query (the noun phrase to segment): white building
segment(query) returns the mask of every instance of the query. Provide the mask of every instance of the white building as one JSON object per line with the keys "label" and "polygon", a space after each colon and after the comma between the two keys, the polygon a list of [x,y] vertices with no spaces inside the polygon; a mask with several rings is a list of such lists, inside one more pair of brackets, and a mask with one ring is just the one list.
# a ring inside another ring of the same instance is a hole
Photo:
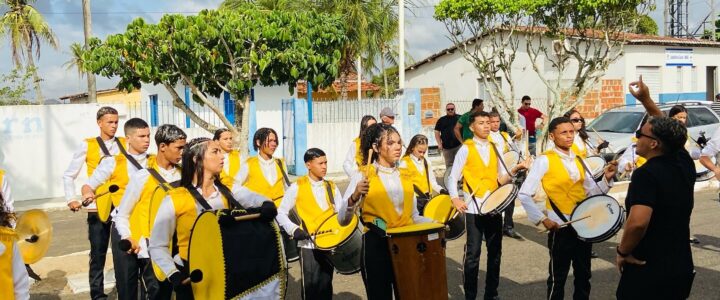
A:
{"label": "white building", "polygon": [[[627,85],[642,75],[656,101],[664,103],[686,100],[712,100],[718,91],[719,80],[717,70],[720,63],[720,43],[716,42],[634,34],[628,34],[628,40],[624,46],[624,55],[611,65],[602,79],[591,92],[586,95],[584,105],[578,108],[591,116],[602,109],[618,105],[635,103],[635,99],[627,92]],[[417,88],[436,87],[440,89],[441,98],[443,103],[455,101],[466,102],[476,98],[488,99],[483,82],[473,65],[463,57],[456,47],[452,46],[417,62],[406,69],[406,87]],[[549,92],[533,68],[524,46],[525,42],[521,40],[513,67],[517,101],[518,106],[523,95],[529,95],[535,100],[533,106],[544,108],[544,100],[550,97]],[[547,62],[538,66],[548,79],[554,70],[551,64]],[[509,84],[503,80],[502,87],[505,94],[509,95]],[[575,71],[570,71],[563,79],[571,82]],[[543,43],[552,48],[552,40],[546,38]]]}

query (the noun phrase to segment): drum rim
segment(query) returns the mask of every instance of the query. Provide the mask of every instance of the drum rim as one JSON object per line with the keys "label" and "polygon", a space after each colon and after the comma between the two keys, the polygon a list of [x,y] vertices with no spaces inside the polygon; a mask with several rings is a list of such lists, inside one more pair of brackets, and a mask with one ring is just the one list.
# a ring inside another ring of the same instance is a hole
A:
{"label": "drum rim", "polygon": [[434,228],[430,229],[426,229],[415,231],[397,233],[393,233],[391,234],[386,232],[386,236],[389,238],[396,237],[410,236],[437,233],[445,230],[444,226],[442,227]]}
{"label": "drum rim", "polygon": [[[614,225],[610,227],[608,231],[597,236],[593,237],[581,237],[574,225],[575,224],[570,224],[576,232],[577,237],[582,240],[587,242],[596,243],[602,242],[611,238],[621,229],[624,222],[625,216],[625,212],[624,208],[617,199],[609,195],[605,194],[599,194],[588,197],[581,202],[577,203],[570,216],[569,222],[573,220],[573,216],[576,212],[579,206],[590,199],[594,198],[603,197],[607,197],[612,199],[616,202],[618,206],[620,211],[619,215],[620,217],[616,220]],[[605,238],[605,235],[610,235]],[[600,240],[603,237],[605,239]]]}
{"label": "drum rim", "polygon": [[[456,237],[450,238],[447,232],[449,232],[449,230],[447,230],[445,235],[445,239],[450,241],[455,240],[461,237],[466,233],[467,227],[465,220],[466,219],[462,219],[462,223],[461,221],[462,226],[462,230],[458,236]],[[455,218],[463,218],[466,217],[462,214],[457,214],[459,215]],[[446,223],[446,226],[449,226],[448,223]]]}
{"label": "drum rim", "polygon": [[327,259],[332,265],[335,272],[342,275],[351,275],[361,271],[362,265],[362,261],[360,264],[357,268],[347,272],[343,271],[341,271],[337,268],[335,262],[334,264],[331,258],[332,256],[333,258],[333,250],[344,245],[349,242],[354,235],[357,234],[359,235],[360,243],[360,249],[361,253],[358,255],[362,255],[362,232],[360,232],[359,228],[356,227],[356,230],[350,235],[348,239],[339,245],[334,248],[330,250],[322,250],[329,252],[325,255],[327,255]]}
{"label": "drum rim", "polygon": [[[314,239],[313,238],[312,243],[316,249],[321,250],[329,251],[341,246],[348,242],[350,239],[355,233],[355,231],[359,231],[359,225],[358,226],[356,223],[355,229],[354,227],[353,233],[349,234],[348,236],[335,246],[330,248],[327,248],[318,246]],[[322,222],[320,224],[314,233],[315,233],[320,230],[320,229],[326,222],[332,218],[337,216],[338,212],[335,212]],[[353,218],[358,218],[357,215],[353,215]],[[360,223],[358,219],[358,224]]]}
{"label": "drum rim", "polygon": [[514,199],[512,200],[507,200],[500,205],[498,206],[494,209],[487,212],[483,213],[483,208],[487,202],[488,201],[484,201],[478,210],[479,215],[486,215],[496,213],[503,210],[509,206],[509,203],[513,201],[517,196],[519,193],[519,189],[516,184],[510,183],[506,184],[498,187],[495,191],[491,192],[488,196],[488,198],[494,193],[502,187],[509,185],[510,185],[514,186],[508,198],[509,199]]}

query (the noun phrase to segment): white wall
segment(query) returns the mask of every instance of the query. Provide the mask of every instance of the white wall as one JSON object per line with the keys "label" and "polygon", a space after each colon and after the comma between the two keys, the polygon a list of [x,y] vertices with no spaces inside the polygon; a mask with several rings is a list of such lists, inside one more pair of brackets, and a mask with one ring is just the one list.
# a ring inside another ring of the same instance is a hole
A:
{"label": "white wall", "polygon": [[[290,94],[287,85],[282,86],[264,87],[256,87],[254,90],[254,94],[256,113],[254,117],[258,128],[267,127],[274,129],[278,135],[279,143],[275,153],[276,157],[283,157],[284,146],[282,140],[283,135],[284,135],[282,119],[282,99],[290,99],[296,96],[296,94]],[[251,137],[254,135],[254,132],[248,132]],[[248,148],[252,148],[251,144]]]}

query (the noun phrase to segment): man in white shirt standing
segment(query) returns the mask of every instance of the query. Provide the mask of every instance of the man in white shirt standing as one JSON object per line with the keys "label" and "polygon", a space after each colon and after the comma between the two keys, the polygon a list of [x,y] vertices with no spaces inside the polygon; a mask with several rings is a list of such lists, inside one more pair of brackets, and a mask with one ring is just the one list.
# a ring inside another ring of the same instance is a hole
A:
{"label": "man in white shirt standing", "polygon": [[[121,154],[103,159],[94,171],[88,181],[81,189],[84,201],[95,201],[98,208],[98,219],[108,223],[117,211],[113,211],[108,219],[104,220],[107,216],[103,216],[104,207],[116,208],[120,206],[120,201],[131,176],[136,172],[147,167],[149,159],[154,164],[154,157],[146,154],[150,141],[150,130],[148,125],[143,119],[133,118],[125,122],[124,129],[129,149],[120,149]],[[137,285],[132,282],[138,283],[137,262],[130,255],[120,250],[118,244],[120,237],[115,228],[111,225],[111,244],[117,291],[118,289],[118,299],[135,299],[137,295]],[[95,199],[95,192],[100,186],[111,184],[118,185],[119,190],[111,195],[111,199]]]}
{"label": "man in white shirt standing", "polygon": [[[160,281],[155,275],[152,268],[148,251],[148,242],[157,209],[169,190],[178,185],[181,175],[179,164],[181,159],[187,136],[181,129],[174,125],[165,124],[157,128],[155,139],[158,149],[158,153],[155,164],[148,164],[147,168],[140,170],[132,175],[128,184],[114,220],[115,227],[121,239],[126,241],[131,246],[126,259],[131,260],[135,259],[136,270],[131,271],[139,273],[141,278],[141,299],[171,299],[172,285],[165,281]],[[136,284],[139,282],[135,281],[128,284]]]}
{"label": "man in white shirt standing", "polygon": [[[590,292],[591,260],[592,244],[578,239],[577,234],[571,226],[560,228],[561,224],[566,223],[576,205],[590,196],[609,192],[616,170],[617,163],[611,163],[606,167],[604,179],[597,183],[585,168],[582,161],[570,149],[574,141],[575,129],[568,117],[554,118],[549,125],[549,137],[554,143],[555,147],[537,158],[530,169],[528,175],[519,192],[519,198],[531,222],[537,225],[541,224],[550,231],[548,238],[548,246],[550,253],[549,276],[547,282],[547,299],[563,299],[565,282],[572,262],[574,278],[574,292],[573,299],[589,299]],[[548,212],[546,216],[535,204],[533,197],[540,184],[548,196],[545,206]]]}
{"label": "man in white shirt standing", "polygon": [[[76,195],[76,190],[74,182],[84,165],[86,165],[88,177],[90,177],[102,158],[116,155],[120,153],[119,148],[124,146],[124,139],[115,137],[119,120],[117,110],[111,107],[101,107],[96,114],[96,121],[100,131],[100,137],[86,138],[74,156],[63,175],[63,180],[66,200],[71,211],[78,211],[82,206],[81,202]],[[104,269],[108,244],[110,237],[110,224],[101,222],[98,217],[96,205],[92,203],[87,206],[88,215],[87,219],[88,229],[88,237],[90,244],[89,278],[90,292],[91,299],[106,299],[108,295],[104,294]]]}

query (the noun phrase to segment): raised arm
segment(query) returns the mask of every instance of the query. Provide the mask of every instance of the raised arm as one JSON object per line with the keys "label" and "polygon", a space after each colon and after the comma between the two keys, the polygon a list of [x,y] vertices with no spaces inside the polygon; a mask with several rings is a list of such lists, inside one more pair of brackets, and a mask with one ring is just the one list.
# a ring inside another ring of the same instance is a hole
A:
{"label": "raised arm", "polygon": [[641,75],[638,81],[633,82],[629,84],[629,92],[638,100],[639,100],[649,115],[655,117],[659,117],[664,116],[660,110],[653,100],[651,99],[649,89],[644,83]]}

